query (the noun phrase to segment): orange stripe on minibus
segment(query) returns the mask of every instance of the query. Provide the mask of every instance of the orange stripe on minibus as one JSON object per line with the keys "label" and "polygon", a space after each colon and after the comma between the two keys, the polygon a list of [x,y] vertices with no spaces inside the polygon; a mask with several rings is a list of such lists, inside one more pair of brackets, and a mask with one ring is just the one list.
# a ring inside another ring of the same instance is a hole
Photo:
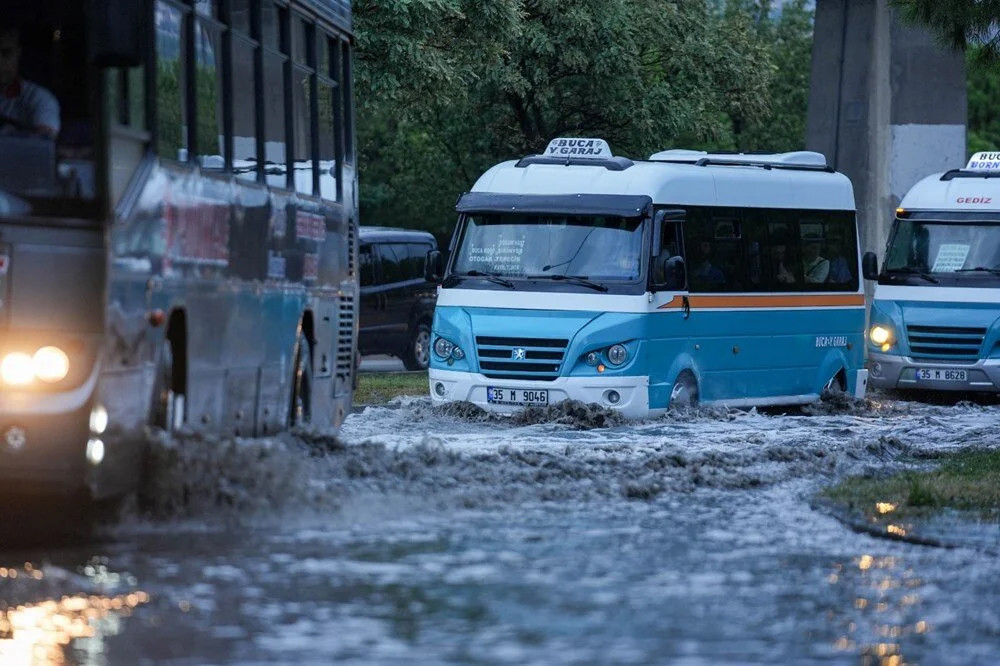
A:
{"label": "orange stripe on minibus", "polygon": [[[794,308],[864,306],[865,298],[863,294],[791,294],[787,295],[689,295],[688,300],[691,308]],[[657,309],[679,308],[683,306],[683,296],[675,296],[672,300]]]}

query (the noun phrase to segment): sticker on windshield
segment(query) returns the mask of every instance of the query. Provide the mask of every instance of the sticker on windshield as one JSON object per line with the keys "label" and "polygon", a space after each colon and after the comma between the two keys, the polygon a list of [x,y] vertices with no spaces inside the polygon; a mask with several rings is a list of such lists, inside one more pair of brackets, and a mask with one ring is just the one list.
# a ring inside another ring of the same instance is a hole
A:
{"label": "sticker on windshield", "polygon": [[952,272],[961,269],[964,265],[970,250],[970,246],[961,244],[941,244],[931,272]]}

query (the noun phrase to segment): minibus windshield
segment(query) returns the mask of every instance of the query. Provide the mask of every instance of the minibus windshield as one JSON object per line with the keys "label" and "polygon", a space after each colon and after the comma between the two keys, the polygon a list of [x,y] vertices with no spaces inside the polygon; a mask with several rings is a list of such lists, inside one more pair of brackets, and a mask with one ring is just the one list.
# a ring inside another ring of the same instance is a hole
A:
{"label": "minibus windshield", "polygon": [[599,282],[613,281],[636,282],[641,276],[644,221],[640,218],[520,214],[475,214],[467,217],[461,240],[452,269],[454,275],[488,275],[528,279],[560,279],[564,276]]}
{"label": "minibus windshield", "polygon": [[885,266],[887,272],[960,275],[977,273],[986,274],[1000,274],[1000,222],[962,221],[951,221],[947,222],[927,220],[899,219],[887,255]]}

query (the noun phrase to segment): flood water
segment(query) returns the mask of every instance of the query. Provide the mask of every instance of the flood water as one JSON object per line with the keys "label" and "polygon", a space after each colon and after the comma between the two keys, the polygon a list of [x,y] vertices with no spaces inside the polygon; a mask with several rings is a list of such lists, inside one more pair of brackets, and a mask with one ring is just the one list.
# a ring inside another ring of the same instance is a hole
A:
{"label": "flood water", "polygon": [[411,399],[350,416],[338,439],[312,435],[261,440],[217,441],[190,437],[153,443],[157,472],[135,511],[93,537],[21,548],[6,534],[0,557],[0,664],[195,664],[471,662],[480,663],[996,663],[1000,647],[1000,565],[996,550],[978,547],[937,548],[878,538],[853,531],[811,501],[818,489],[847,475],[923,464],[937,452],[967,446],[995,446],[1000,407],[989,404],[930,405],[884,399],[781,413],[705,411],[636,424],[604,423],[602,414],[535,414],[516,420],[434,410],[425,400]]}

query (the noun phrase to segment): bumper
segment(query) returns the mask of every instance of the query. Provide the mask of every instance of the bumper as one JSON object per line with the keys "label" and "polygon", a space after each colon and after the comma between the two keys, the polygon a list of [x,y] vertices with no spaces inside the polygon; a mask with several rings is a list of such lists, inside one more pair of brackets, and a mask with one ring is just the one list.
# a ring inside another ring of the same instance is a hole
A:
{"label": "bumper", "polygon": [[[649,380],[647,376],[579,377],[560,377],[553,381],[540,381],[491,379],[481,374],[431,369],[429,373],[430,394],[435,404],[457,401],[468,401],[492,412],[511,413],[518,411],[522,407],[487,403],[487,387],[523,389],[548,390],[549,405],[569,399],[598,404],[622,412],[627,418],[643,418],[650,415],[649,402]],[[607,398],[609,391],[616,391],[621,399],[613,405]],[[436,387],[440,383],[444,388],[444,395],[439,395]]]}
{"label": "bumper", "polygon": [[[941,391],[967,391],[1000,392],[1000,359],[981,359],[975,363],[919,362],[909,357],[877,353],[871,353],[868,363],[870,385],[882,389],[917,389]],[[917,380],[917,368],[965,370],[968,374],[968,382],[944,380]]]}
{"label": "bumper", "polygon": [[92,398],[97,382],[96,366],[91,377],[79,388],[64,393],[36,394],[0,391],[0,486],[4,491],[49,494],[73,493],[85,490],[89,485],[91,469],[86,460],[86,449],[89,436],[89,421]]}

